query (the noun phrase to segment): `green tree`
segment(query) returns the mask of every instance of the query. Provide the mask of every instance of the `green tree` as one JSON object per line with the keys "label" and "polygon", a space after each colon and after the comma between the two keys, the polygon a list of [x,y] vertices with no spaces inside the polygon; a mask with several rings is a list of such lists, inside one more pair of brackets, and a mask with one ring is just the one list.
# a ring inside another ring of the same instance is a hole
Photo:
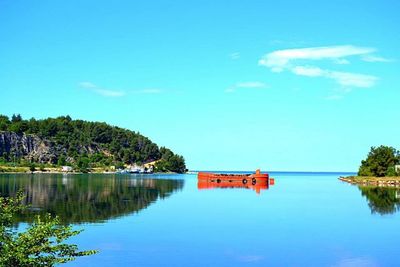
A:
{"label": "green tree", "polygon": [[384,177],[390,169],[392,167],[399,163],[400,156],[399,155],[399,151],[392,147],[382,145],[378,147],[372,147],[366,159],[361,161],[361,165],[359,169],[358,175],[363,176],[371,176]]}
{"label": "green tree", "polygon": [[66,165],[66,157],[63,155],[62,155],[58,158],[57,165],[62,166]]}
{"label": "green tree", "polygon": [[29,167],[30,171],[32,172],[36,171],[36,165],[33,163],[31,163]]}
{"label": "green tree", "polygon": [[88,172],[89,166],[90,161],[88,157],[84,156],[83,157],[79,157],[78,162],[77,160],[77,165],[78,169],[82,172]]}
{"label": "green tree", "polygon": [[0,131],[6,131],[8,128],[11,122],[10,121],[8,117],[4,115],[0,115]]}
{"label": "green tree", "polygon": [[33,224],[24,232],[14,232],[12,225],[13,217],[18,213],[22,212],[26,207],[22,205],[23,196],[20,192],[16,197],[11,198],[0,197],[0,266],[31,267],[52,266],[74,260],[77,257],[94,254],[98,252],[93,250],[85,251],[79,251],[76,245],[63,243],[72,236],[78,235],[81,231],[76,231],[72,230],[71,226],[63,226],[59,224],[59,220],[48,215],[43,218],[37,216]]}
{"label": "green tree", "polygon": [[22,118],[20,114],[13,114],[12,117],[11,122],[12,120],[12,123],[18,122],[22,121]]}

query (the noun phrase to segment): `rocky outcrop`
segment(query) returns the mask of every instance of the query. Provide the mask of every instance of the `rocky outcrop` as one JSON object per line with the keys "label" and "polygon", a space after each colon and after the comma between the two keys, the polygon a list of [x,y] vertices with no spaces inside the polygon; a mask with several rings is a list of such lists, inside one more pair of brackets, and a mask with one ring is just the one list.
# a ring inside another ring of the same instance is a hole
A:
{"label": "rocky outcrop", "polygon": [[14,132],[0,132],[0,155],[8,154],[8,157],[15,158],[24,158],[35,162],[44,163],[55,163],[57,160],[57,158],[61,151],[56,151],[55,147],[48,140],[44,140],[35,135],[23,134],[18,134]]}
{"label": "rocky outcrop", "polygon": [[[30,134],[18,134],[14,132],[5,131],[0,131],[0,156],[6,155],[10,158],[10,162],[14,158],[23,158],[27,160],[39,163],[57,163],[58,158],[62,155],[66,155],[66,148],[50,140],[40,138],[39,136]],[[101,152],[100,148],[96,145],[89,146],[81,146],[76,149],[81,153],[90,154]],[[70,161],[74,161],[71,157],[66,159]]]}

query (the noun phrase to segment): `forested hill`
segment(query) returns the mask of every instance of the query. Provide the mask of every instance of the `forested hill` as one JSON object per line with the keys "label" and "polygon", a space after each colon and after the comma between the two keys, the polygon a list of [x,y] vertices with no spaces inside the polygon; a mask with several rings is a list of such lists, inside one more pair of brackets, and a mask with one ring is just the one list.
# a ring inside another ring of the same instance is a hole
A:
{"label": "forested hill", "polygon": [[63,165],[68,164],[79,167],[86,166],[94,167],[107,166],[118,166],[135,163],[139,164],[157,161],[156,166],[158,171],[184,172],[186,168],[184,158],[173,153],[169,148],[159,147],[148,138],[136,132],[106,124],[102,122],[91,122],[80,120],[73,120],[68,116],[38,120],[32,118],[28,120],[22,119],[20,115],[14,115],[10,118],[0,114],[0,162],[31,162],[43,164]]}

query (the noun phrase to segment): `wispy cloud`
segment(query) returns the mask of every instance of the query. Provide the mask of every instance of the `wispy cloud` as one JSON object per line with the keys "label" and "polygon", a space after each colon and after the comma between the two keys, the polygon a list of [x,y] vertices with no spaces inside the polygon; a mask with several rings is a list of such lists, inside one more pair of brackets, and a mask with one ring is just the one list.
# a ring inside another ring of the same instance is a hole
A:
{"label": "wispy cloud", "polygon": [[116,91],[104,89],[97,89],[94,91],[103,96],[110,97],[120,97],[125,95],[125,92],[120,91]]}
{"label": "wispy cloud", "polygon": [[317,67],[309,66],[297,66],[292,68],[292,72],[297,75],[299,75],[311,77],[315,77],[322,76],[324,72],[323,70]]}
{"label": "wispy cloud", "polygon": [[296,66],[291,70],[294,74],[303,76],[314,77],[323,77],[334,80],[340,85],[346,87],[355,87],[366,88],[374,86],[378,78],[374,76],[370,75],[361,74],[355,73],[324,70],[317,67],[307,66]]}
{"label": "wispy cloud", "polygon": [[94,83],[88,82],[80,82],[79,85],[80,87],[88,89],[96,88],[96,85],[92,84]]}
{"label": "wispy cloud", "polygon": [[259,65],[265,66],[269,68],[275,72],[280,72],[288,68],[290,69],[293,67],[292,62],[298,60],[324,60],[322,59],[336,60],[351,56],[364,55],[377,51],[373,48],[365,47],[358,47],[350,45],[345,45],[343,46],[315,47],[308,48],[292,49],[280,50],[274,51],[263,56],[259,61]]}
{"label": "wispy cloud", "polygon": [[225,90],[226,93],[232,93],[236,91],[236,90],[241,88],[258,89],[262,89],[267,87],[268,86],[264,83],[259,81],[249,81],[247,82],[240,82],[230,87]]}
{"label": "wispy cloud", "polygon": [[266,87],[266,84],[262,83],[264,82],[255,81],[251,81],[249,82],[241,82],[236,84],[236,87],[241,88],[262,88]]}
{"label": "wispy cloud", "polygon": [[[366,88],[373,87],[379,78],[373,75],[362,74],[344,71],[339,71],[322,68],[315,66],[315,62],[324,60],[332,63],[336,65],[346,65],[350,64],[349,57],[355,57],[366,62],[390,62],[388,59],[374,55],[377,49],[369,47],[360,47],[349,45],[337,46],[314,47],[293,49],[277,50],[264,55],[259,61],[259,65],[267,67],[273,72],[278,72],[289,71],[296,75],[311,77],[321,77],[333,80],[342,87],[347,89],[342,91],[349,92],[353,88]],[[339,97],[333,97],[336,99]]]}
{"label": "wispy cloud", "polygon": [[391,62],[394,60],[384,58],[379,56],[371,55],[365,55],[361,57],[362,60],[366,62]]}
{"label": "wispy cloud", "polygon": [[238,52],[233,52],[235,53],[231,53],[229,56],[232,60],[236,60],[240,58],[240,53]]}
{"label": "wispy cloud", "polygon": [[100,95],[107,97],[121,97],[127,94],[124,91],[116,90],[105,89],[98,86],[91,82],[86,81],[84,82],[80,82],[79,85],[82,88],[90,90]]}
{"label": "wispy cloud", "polygon": [[326,71],[326,73],[324,76],[328,78],[333,79],[339,84],[346,87],[355,87],[366,88],[374,86],[378,78],[374,76],[370,75],[361,74],[345,72],[331,71]]}
{"label": "wispy cloud", "polygon": [[162,90],[161,89],[153,88],[149,88],[149,89],[138,90],[134,91],[137,93],[150,94],[157,94],[162,93]]}

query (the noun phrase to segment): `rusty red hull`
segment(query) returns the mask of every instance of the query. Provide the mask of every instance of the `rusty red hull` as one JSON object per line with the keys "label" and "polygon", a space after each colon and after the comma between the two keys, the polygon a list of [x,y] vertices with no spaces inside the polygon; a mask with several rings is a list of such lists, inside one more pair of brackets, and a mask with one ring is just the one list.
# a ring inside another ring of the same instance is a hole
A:
{"label": "rusty red hull", "polygon": [[268,189],[270,183],[270,179],[268,174],[262,173],[258,170],[253,174],[226,174],[203,172],[198,172],[198,189],[221,188],[249,188],[255,190],[258,194],[261,189]]}

